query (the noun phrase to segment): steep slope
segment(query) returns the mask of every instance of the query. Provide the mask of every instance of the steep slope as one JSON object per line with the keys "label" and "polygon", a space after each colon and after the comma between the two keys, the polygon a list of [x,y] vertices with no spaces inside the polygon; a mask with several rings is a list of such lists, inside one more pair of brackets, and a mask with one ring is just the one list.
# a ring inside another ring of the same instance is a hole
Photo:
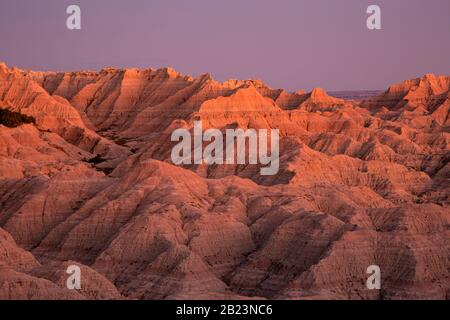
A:
{"label": "steep slope", "polygon": [[47,131],[56,133],[70,143],[75,145],[84,150],[94,154],[100,154],[111,158],[115,158],[127,155],[127,150],[100,136],[94,131],[88,128],[83,120],[81,114],[65,99],[59,96],[50,96],[38,83],[33,80],[32,76],[14,68],[10,69],[4,65],[0,67],[0,108],[8,109],[12,111],[17,111],[23,114],[31,116],[35,119],[36,125],[41,131]]}
{"label": "steep slope", "polygon": [[[405,81],[402,83],[391,86],[387,91],[375,98],[363,102],[363,105],[374,110],[380,110],[379,112],[384,118],[395,119],[409,123],[413,126],[422,128],[426,126],[433,126],[433,121],[439,126],[450,126],[449,116],[450,96],[450,77],[446,76],[436,76],[432,74],[428,74],[420,78]],[[388,110],[379,109],[384,107]]]}
{"label": "steep slope", "polygon": [[[333,98],[322,89],[289,93],[281,89],[273,89],[258,80],[231,80],[221,83],[206,74],[196,78],[182,75],[171,69],[104,69],[99,72],[80,72],[64,73],[23,71],[1,65],[0,70],[0,107],[32,116],[37,122],[10,128],[0,125],[0,299],[171,299],[175,298],[234,299],[248,298],[307,299],[423,299],[428,298],[445,299],[450,296],[450,163],[449,134],[448,130],[449,78],[430,75],[393,86],[380,96],[361,102]],[[275,176],[260,176],[260,165],[195,165],[175,166],[171,161],[171,133],[178,128],[193,129],[194,122],[201,120],[203,128],[278,129],[280,134],[280,170]],[[75,291],[65,288],[67,266],[79,265],[82,271],[82,290]],[[382,272],[382,290],[368,290],[365,284],[369,265],[380,265]]]}

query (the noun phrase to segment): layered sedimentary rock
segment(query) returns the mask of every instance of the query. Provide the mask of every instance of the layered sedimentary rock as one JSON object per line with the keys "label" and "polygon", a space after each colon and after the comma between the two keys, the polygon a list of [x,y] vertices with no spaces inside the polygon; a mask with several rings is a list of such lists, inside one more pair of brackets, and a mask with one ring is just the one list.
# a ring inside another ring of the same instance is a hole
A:
{"label": "layered sedimentary rock", "polygon": [[432,74],[428,74],[420,78],[405,81],[400,84],[393,85],[384,93],[372,100],[363,102],[364,106],[377,109],[381,117],[391,119],[398,119],[409,124],[414,127],[425,128],[433,125],[433,121],[440,126],[450,126],[449,114],[450,100],[450,78],[443,76],[436,76]]}
{"label": "layered sedimentary rock", "polygon": [[42,131],[54,132],[70,143],[75,145],[81,149],[92,153],[101,154],[109,158],[121,158],[127,154],[127,150],[113,143],[97,134],[92,128],[87,118],[81,113],[76,110],[66,99],[59,95],[51,95],[34,80],[33,74],[28,74],[16,69],[9,69],[4,66],[0,66],[0,108],[4,108],[30,116],[35,119],[37,128]]}
{"label": "layered sedimentary rock", "polygon": [[[200,298],[355,299],[448,298],[450,294],[450,265],[449,78],[429,75],[394,86],[372,99],[361,102],[334,98],[321,89],[291,93],[269,87],[259,80],[231,80],[221,83],[206,74],[196,78],[182,75],[171,69],[104,69],[99,72],[60,73],[23,71],[2,65],[0,69],[0,107],[35,117],[37,122],[10,128],[0,126],[0,299],[147,299]],[[192,129],[195,120],[201,120],[203,128],[280,129],[280,170],[276,176],[261,176],[257,165],[195,165],[175,166],[171,161],[171,133],[178,128]],[[81,269],[82,290],[66,289],[66,268],[77,264]],[[382,290],[368,290],[366,268],[371,265],[381,266]]]}

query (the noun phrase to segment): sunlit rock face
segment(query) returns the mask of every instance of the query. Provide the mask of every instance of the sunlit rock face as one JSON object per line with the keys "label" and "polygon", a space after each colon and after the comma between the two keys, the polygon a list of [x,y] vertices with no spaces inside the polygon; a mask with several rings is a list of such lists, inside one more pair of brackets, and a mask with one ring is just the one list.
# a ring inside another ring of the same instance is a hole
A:
{"label": "sunlit rock face", "polygon": [[[111,69],[66,73],[23,71],[0,64],[0,107],[32,117],[36,120],[13,128],[0,125],[0,299],[169,299],[178,298],[225,299],[258,298],[357,299],[448,298],[450,294],[450,189],[449,140],[450,77],[430,75],[394,85],[376,97],[362,101],[336,98],[319,88],[309,92],[272,89],[259,80],[230,80],[221,84],[207,74],[194,78],[182,75],[172,69]],[[175,166],[171,161],[171,133],[178,128],[192,129],[194,121],[202,121],[203,128],[278,129],[280,134],[280,170],[273,176],[261,176],[259,165],[195,165]],[[66,288],[66,268],[76,264],[81,268],[82,290],[74,291]],[[368,290],[366,268],[376,264],[381,268],[382,290]]]}

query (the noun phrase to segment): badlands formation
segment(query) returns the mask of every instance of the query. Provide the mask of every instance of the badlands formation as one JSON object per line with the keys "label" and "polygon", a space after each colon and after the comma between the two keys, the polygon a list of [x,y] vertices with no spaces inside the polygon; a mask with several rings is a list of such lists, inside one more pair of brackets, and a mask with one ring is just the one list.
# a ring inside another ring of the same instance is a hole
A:
{"label": "badlands formation", "polygon": [[[429,75],[392,86],[379,96],[363,101],[344,100],[329,96],[323,89],[293,93],[271,88],[257,80],[217,82],[207,74],[194,78],[182,75],[171,69],[104,69],[99,72],[79,72],[63,73],[25,71],[0,64],[0,108],[33,117],[35,122],[12,127],[0,126],[0,299],[267,299],[401,299],[450,298],[450,149],[450,77]],[[280,169],[276,176],[262,176],[257,165],[172,165],[170,155],[173,144],[169,136],[177,128],[189,128],[200,119],[204,128],[280,129]],[[81,267],[81,290],[66,289],[67,267],[73,263]],[[381,270],[381,290],[368,290],[366,268],[377,264]]]}

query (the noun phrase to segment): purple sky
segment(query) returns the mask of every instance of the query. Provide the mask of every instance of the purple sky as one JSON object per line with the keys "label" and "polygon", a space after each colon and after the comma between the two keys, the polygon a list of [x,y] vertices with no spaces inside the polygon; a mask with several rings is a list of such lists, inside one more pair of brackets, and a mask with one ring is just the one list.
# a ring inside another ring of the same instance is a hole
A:
{"label": "purple sky", "polygon": [[[0,59],[10,66],[40,70],[60,70],[99,69],[105,66],[122,67],[154,67],[171,66],[182,73],[194,75],[209,72],[218,80],[260,78],[273,87],[283,87],[291,90],[312,88],[318,86],[331,90],[364,89],[383,89],[390,84],[429,73],[450,75],[450,0],[256,0],[128,0],[124,1],[112,0],[0,0]],[[66,7],[70,4],[79,4],[82,11],[82,31],[70,31],[66,29]],[[369,31],[366,27],[366,9],[369,4],[378,4],[382,10],[382,31]]]}

